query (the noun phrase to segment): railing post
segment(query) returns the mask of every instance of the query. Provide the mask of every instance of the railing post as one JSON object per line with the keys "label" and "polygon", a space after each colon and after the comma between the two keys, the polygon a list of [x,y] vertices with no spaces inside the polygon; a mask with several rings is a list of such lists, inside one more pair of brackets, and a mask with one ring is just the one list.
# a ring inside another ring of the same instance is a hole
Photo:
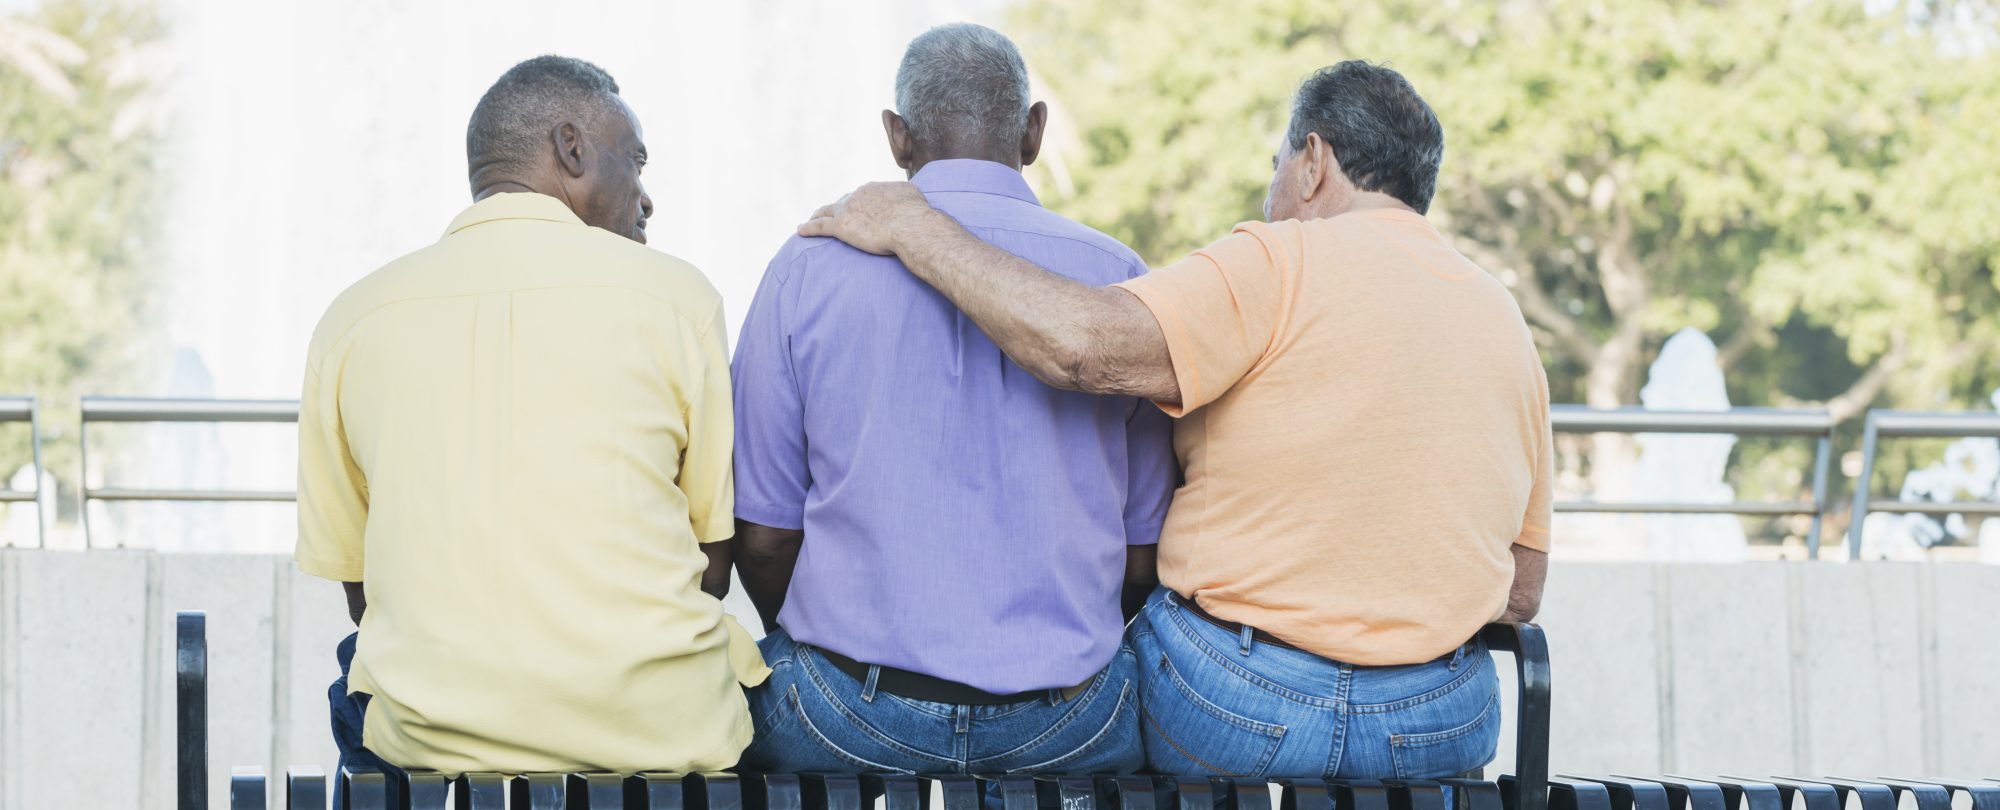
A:
{"label": "railing post", "polygon": [[1848,560],[1859,561],[1861,557],[1863,532],[1871,495],[1870,484],[1876,456],[1878,441],[1878,425],[1875,413],[1871,411],[1865,418],[1862,465],[1859,475],[1854,483],[1854,502],[1848,536]]}
{"label": "railing post", "polygon": [[1830,436],[1821,436],[1816,440],[1813,485],[1813,498],[1815,510],[1812,516],[1807,544],[1809,561],[1818,561],[1823,523],[1830,504],[1828,489],[1832,449]]}
{"label": "railing post", "polygon": [[178,810],[208,810],[207,758],[208,754],[206,685],[207,671],[205,632],[205,614],[201,611],[181,611],[176,614],[176,728],[177,743]]}
{"label": "railing post", "polygon": [[35,511],[37,526],[37,548],[47,550],[47,516],[45,512],[43,485],[44,478],[38,402],[30,396],[29,405],[29,420],[32,466],[34,478],[33,492],[35,499]]}

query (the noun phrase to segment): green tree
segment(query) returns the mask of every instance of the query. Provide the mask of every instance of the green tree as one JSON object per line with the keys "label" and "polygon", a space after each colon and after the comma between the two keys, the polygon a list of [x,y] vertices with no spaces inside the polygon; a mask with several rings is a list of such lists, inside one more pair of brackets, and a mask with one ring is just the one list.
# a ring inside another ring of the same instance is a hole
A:
{"label": "green tree", "polygon": [[[1910,3],[1878,11],[1862,0],[1811,3],[1554,0],[1386,0],[1382,2],[1027,0],[1013,11],[1016,32],[1058,108],[1054,202],[1162,263],[1225,233],[1231,222],[1256,217],[1295,82],[1313,69],[1349,57],[1389,63],[1405,74],[1435,108],[1446,130],[1447,154],[1432,217],[1463,252],[1512,287],[1539,340],[1557,400],[1612,406],[1636,403],[1644,367],[1665,337],[1688,325],[1717,336],[1736,405],[1823,405],[1845,419],[1877,400],[1930,408],[1978,405],[2000,380],[2000,287],[2000,194],[2000,74],[1991,3]],[[1619,469],[1630,445],[1611,437],[1592,449],[1601,471]]]}
{"label": "green tree", "polygon": [[[74,457],[74,407],[78,394],[106,385],[126,372],[144,325],[153,319],[147,294],[156,245],[157,159],[161,138],[157,84],[162,26],[150,4],[51,0],[32,10],[0,19],[0,393],[38,395],[44,409],[45,459],[70,488]],[[27,457],[25,436],[9,435],[0,444],[0,474],[10,473]]]}

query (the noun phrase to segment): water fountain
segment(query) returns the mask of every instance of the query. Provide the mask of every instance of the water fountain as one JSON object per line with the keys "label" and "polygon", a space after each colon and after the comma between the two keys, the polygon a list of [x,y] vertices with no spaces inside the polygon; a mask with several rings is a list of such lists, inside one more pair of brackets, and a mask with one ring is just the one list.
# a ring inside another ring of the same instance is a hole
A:
{"label": "water fountain", "polygon": [[[1642,502],[1727,503],[1735,500],[1734,489],[1724,478],[1736,437],[1723,435],[1643,434],[1635,437],[1641,452],[1632,476],[1631,497]],[[1649,371],[1648,380],[1639,397],[1647,410],[1724,411],[1730,407],[1715,344],[1700,330],[1685,328],[1668,339]],[[1647,515],[1644,519],[1645,546],[1649,559],[1685,561],[1742,561],[1747,555],[1747,539],[1739,519],[1732,515]]]}

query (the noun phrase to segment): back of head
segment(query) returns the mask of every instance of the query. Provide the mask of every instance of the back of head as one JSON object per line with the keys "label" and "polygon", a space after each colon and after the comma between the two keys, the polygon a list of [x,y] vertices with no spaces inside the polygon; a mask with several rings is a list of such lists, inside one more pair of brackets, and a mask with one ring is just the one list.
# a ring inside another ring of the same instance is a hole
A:
{"label": "back of head", "polygon": [[1030,104],[1028,74],[1020,53],[1007,37],[985,26],[958,22],[933,28],[911,41],[897,72],[895,104],[916,143],[927,153],[939,158],[1017,152],[1026,128]]}
{"label": "back of head", "polygon": [[589,61],[547,54],[527,60],[509,69],[482,97],[468,124],[466,143],[469,176],[477,179],[482,173],[512,179],[535,172],[543,160],[553,158],[552,129],[564,121],[590,128],[618,110],[619,85],[607,72]]}
{"label": "back of head", "polygon": [[1293,150],[1304,147],[1308,133],[1316,133],[1329,144],[1342,170],[1358,190],[1379,192],[1397,198],[1419,213],[1425,213],[1434,195],[1443,152],[1443,132],[1434,112],[1402,75],[1390,68],[1352,59],[1314,72],[1298,88],[1287,138]]}

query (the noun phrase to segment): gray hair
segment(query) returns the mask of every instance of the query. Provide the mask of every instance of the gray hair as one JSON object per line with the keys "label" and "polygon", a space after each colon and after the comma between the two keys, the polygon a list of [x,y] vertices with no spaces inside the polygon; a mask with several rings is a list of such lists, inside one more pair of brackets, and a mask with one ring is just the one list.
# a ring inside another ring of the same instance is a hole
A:
{"label": "gray hair", "polygon": [[506,171],[530,170],[540,153],[550,151],[549,134],[558,123],[569,122],[589,129],[618,107],[619,84],[605,71],[589,61],[547,54],[521,62],[504,73],[479,101],[468,125],[466,140],[468,164],[473,171],[488,165]]}
{"label": "gray hair", "polygon": [[1442,127],[1431,108],[1401,74],[1388,67],[1352,59],[1319,70],[1304,80],[1297,92],[1287,136],[1291,149],[1303,148],[1309,133],[1317,133],[1331,148],[1345,175],[1359,190],[1380,192],[1395,197],[1420,213],[1425,213],[1434,195],[1444,149]]}
{"label": "gray hair", "polygon": [[895,104],[915,140],[929,149],[972,138],[1001,148],[1018,144],[1024,134],[1030,102],[1028,73],[1019,51],[1007,37],[987,27],[968,23],[940,25],[911,40],[897,73]]}

